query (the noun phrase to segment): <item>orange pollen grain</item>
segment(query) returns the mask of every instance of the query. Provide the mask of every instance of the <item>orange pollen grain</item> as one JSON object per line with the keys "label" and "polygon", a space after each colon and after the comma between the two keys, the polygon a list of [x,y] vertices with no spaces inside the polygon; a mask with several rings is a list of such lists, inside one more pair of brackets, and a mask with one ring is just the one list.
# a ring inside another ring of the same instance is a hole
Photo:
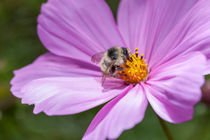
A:
{"label": "orange pollen grain", "polygon": [[148,71],[147,69],[148,65],[147,63],[146,65],[146,61],[147,60],[143,59],[143,55],[142,53],[140,57],[138,54],[138,48],[136,48],[135,53],[131,54],[127,59],[126,63],[120,66],[123,67],[123,70],[119,71],[118,73],[120,76],[120,78],[128,83],[136,84],[140,82],[141,81],[145,81],[147,79]]}

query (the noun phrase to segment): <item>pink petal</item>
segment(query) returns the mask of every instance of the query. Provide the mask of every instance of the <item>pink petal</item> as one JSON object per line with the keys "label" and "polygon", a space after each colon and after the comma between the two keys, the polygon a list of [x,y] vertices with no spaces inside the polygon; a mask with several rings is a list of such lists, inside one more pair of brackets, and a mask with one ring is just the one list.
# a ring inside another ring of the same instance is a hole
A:
{"label": "pink petal", "polygon": [[49,0],[45,5],[44,3],[41,9],[41,13],[38,19],[38,32],[40,39],[47,49],[54,53],[58,55],[77,58],[85,60],[94,54],[98,52],[106,50],[106,49],[116,45],[120,46],[124,46],[113,17],[111,11],[107,5],[104,0],[90,0],[86,1],[82,0]]}
{"label": "pink petal", "polygon": [[205,68],[204,75],[206,75],[210,74],[210,60],[208,60],[207,63],[206,70]]}
{"label": "pink petal", "polygon": [[127,45],[133,49],[136,47],[139,47],[141,53],[145,53],[147,60],[149,61],[151,55],[158,49],[159,45],[172,29],[178,22],[196,2],[198,0],[186,0],[182,1],[172,0],[122,0],[119,7],[118,19],[118,23],[120,31],[125,39]]}
{"label": "pink petal", "polygon": [[176,57],[177,56],[185,54],[190,52],[199,51],[203,53],[207,58],[208,59],[210,59],[210,10],[209,5],[210,7],[210,1],[208,0],[200,0],[200,1],[196,3],[186,15],[174,28],[167,37],[161,44],[159,48],[152,57],[152,60],[150,64],[153,67],[160,65],[160,64],[165,62]]}
{"label": "pink petal", "polygon": [[152,72],[147,83],[146,87],[145,85],[146,95],[151,105],[155,111],[160,117],[169,122],[176,123],[180,123],[191,119],[193,114],[193,108],[196,103],[200,100],[201,96],[201,89],[200,89],[204,82],[203,72],[206,66],[206,60],[204,55],[200,53],[193,53],[186,55],[173,60],[173,61],[169,62],[155,70],[155,72]]}
{"label": "pink petal", "polygon": [[14,95],[21,98],[21,97],[25,94],[21,92],[21,89],[24,85],[33,80],[49,77],[59,77],[63,76],[68,77],[97,77],[101,76],[101,74],[100,69],[96,66],[87,62],[72,59],[63,57],[61,57],[48,53],[39,57],[36,61],[29,65],[19,70],[14,71],[15,76],[14,77],[11,81],[12,86],[11,90]]}
{"label": "pink petal", "polygon": [[143,119],[146,108],[148,103],[145,95],[142,90],[142,88],[138,85],[137,85],[127,93],[128,92],[125,92],[117,97],[113,100],[105,105],[95,117],[91,123],[84,136],[83,139],[88,139],[93,140],[104,139],[108,138],[111,139],[115,139],[121,134],[123,130],[129,129],[133,127]]}
{"label": "pink petal", "polygon": [[[101,78],[85,77],[52,77],[48,78],[44,78],[32,81],[25,85],[20,91],[25,94],[22,98],[22,103],[27,104],[35,104],[34,113],[38,113],[42,111],[49,115],[60,115],[73,114],[81,112],[89,109],[106,102],[126,90],[126,85],[122,84],[122,81],[107,81],[103,87],[101,85]],[[113,85],[115,87],[113,90]]]}

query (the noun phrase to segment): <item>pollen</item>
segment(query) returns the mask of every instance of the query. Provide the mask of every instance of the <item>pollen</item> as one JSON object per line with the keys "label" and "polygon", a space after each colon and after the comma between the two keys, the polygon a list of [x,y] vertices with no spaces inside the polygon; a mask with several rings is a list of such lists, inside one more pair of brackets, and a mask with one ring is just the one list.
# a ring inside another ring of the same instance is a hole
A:
{"label": "pollen", "polygon": [[131,54],[127,59],[126,63],[120,66],[123,68],[123,69],[117,73],[120,75],[120,78],[130,84],[137,84],[142,81],[145,81],[147,77],[148,73],[148,69],[147,71],[148,64],[146,64],[146,60],[142,58],[145,56],[142,53],[140,57],[138,53],[138,48],[136,48],[135,53]]}

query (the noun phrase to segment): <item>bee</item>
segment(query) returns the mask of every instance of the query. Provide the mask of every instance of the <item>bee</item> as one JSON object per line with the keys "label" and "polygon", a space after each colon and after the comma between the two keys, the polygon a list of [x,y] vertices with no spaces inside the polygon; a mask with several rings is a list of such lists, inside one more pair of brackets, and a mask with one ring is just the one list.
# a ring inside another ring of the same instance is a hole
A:
{"label": "bee", "polygon": [[113,77],[118,78],[119,76],[117,72],[118,71],[123,69],[123,67],[121,67],[121,65],[126,63],[127,60],[131,54],[131,52],[129,48],[118,47],[116,46],[109,49],[104,52],[99,52],[92,56],[91,61],[95,63],[99,63],[100,64],[100,68],[103,73],[102,81],[102,85],[104,84],[106,77]]}

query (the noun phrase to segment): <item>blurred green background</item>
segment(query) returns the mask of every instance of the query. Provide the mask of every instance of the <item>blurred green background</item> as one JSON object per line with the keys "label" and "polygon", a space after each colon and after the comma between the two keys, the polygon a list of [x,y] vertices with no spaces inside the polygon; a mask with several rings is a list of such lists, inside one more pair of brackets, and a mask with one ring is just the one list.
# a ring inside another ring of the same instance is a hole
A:
{"label": "blurred green background", "polygon": [[[33,106],[24,105],[20,103],[20,99],[16,99],[9,91],[10,87],[9,83],[13,75],[12,71],[20,68],[32,62],[33,60],[46,51],[38,39],[36,31],[36,20],[40,9],[41,3],[46,2],[42,0],[0,0],[0,140],[68,140],[74,140],[81,139],[86,129],[94,116],[101,107],[96,108],[86,112],[70,116],[59,116],[51,117],[47,116],[43,113],[36,115],[32,114]],[[204,103],[199,103],[195,109],[195,114],[193,120],[185,123],[175,125],[173,124],[167,124],[176,140],[210,140],[210,109]],[[119,138],[121,140],[135,140],[139,139],[144,140],[167,140],[157,118],[150,107],[147,110],[144,120],[134,128],[123,133]],[[109,4],[114,13],[116,14],[117,7],[119,0],[115,0],[113,1],[109,1]]]}

